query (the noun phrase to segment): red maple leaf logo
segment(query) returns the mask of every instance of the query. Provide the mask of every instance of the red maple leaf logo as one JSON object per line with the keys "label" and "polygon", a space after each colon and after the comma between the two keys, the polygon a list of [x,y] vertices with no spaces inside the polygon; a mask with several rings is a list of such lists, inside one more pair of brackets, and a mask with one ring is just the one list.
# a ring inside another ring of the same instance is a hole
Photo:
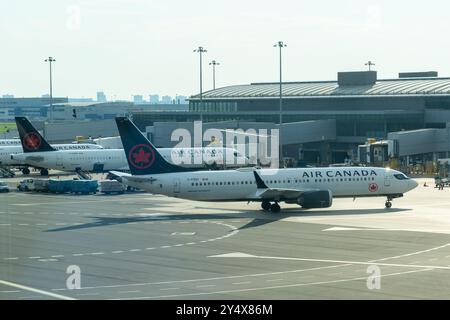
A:
{"label": "red maple leaf logo", "polygon": [[145,169],[151,166],[155,160],[155,152],[149,145],[143,144],[139,144],[132,147],[129,152],[128,155],[129,164],[137,169]]}
{"label": "red maple leaf logo", "polygon": [[369,191],[374,192],[378,190],[378,185],[375,183],[371,183],[369,186]]}
{"label": "red maple leaf logo", "polygon": [[150,153],[147,153],[141,148],[138,153],[133,153],[134,162],[137,163],[141,163],[145,164],[149,163],[149,161]]}
{"label": "red maple leaf logo", "polygon": [[34,150],[38,149],[41,143],[41,142],[40,138],[36,135],[32,133],[31,133],[24,137],[24,144],[26,148],[30,150]]}

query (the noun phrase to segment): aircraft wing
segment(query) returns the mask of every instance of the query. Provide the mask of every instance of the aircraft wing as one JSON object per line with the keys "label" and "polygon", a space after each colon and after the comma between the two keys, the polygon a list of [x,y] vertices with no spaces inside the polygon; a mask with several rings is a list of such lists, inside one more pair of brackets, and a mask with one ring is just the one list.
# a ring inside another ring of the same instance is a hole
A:
{"label": "aircraft wing", "polygon": [[257,190],[256,197],[262,199],[272,199],[270,200],[277,199],[277,200],[284,199],[295,199],[304,193],[305,190],[294,189],[282,188],[272,188],[268,187],[256,171],[253,170],[257,186]]}
{"label": "aircraft wing", "polygon": [[303,191],[295,189],[272,188],[271,188],[270,188],[262,190],[258,190],[256,195],[258,198],[265,199],[295,199],[299,197],[303,192]]}

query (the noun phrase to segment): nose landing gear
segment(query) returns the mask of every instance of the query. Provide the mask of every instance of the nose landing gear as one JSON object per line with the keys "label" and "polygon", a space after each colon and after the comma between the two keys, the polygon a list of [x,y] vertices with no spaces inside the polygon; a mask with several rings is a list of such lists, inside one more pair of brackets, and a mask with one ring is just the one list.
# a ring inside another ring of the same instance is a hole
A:
{"label": "nose landing gear", "polygon": [[397,194],[392,194],[386,195],[387,199],[385,203],[385,207],[388,209],[392,207],[392,200],[398,198],[403,197],[403,194],[399,193]]}
{"label": "nose landing gear", "polygon": [[385,203],[385,207],[388,209],[392,207],[392,203],[393,197],[389,197],[388,195],[386,202]]}

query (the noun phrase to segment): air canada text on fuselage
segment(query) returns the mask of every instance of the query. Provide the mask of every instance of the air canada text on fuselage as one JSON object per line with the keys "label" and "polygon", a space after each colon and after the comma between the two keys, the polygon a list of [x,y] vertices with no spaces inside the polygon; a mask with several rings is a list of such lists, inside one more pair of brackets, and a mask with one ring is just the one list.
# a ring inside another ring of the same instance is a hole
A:
{"label": "air canada text on fuselage", "polygon": [[377,174],[375,170],[359,170],[349,169],[346,169],[342,170],[328,170],[324,171],[322,170],[318,170],[304,171],[302,175],[302,178],[324,178],[329,177],[327,178],[344,177],[366,177],[377,176]]}

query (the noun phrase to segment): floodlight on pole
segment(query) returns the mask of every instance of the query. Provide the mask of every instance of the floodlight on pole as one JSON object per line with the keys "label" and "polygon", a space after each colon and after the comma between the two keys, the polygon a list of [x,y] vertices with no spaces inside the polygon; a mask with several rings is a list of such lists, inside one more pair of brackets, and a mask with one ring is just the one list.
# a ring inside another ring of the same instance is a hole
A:
{"label": "floodlight on pole", "polygon": [[212,65],[213,69],[213,90],[215,90],[215,69],[217,65],[220,65],[220,63],[215,60],[213,60],[208,64],[211,65]]}
{"label": "floodlight on pole", "polygon": [[50,120],[53,120],[53,103],[52,84],[52,62],[53,62],[57,61],[52,57],[51,56],[43,61],[48,62],[49,62],[49,73],[50,91]]}
{"label": "floodlight on pole", "polygon": [[207,52],[208,51],[201,46],[198,47],[198,48],[193,51],[199,53],[199,61],[200,67],[199,65],[200,73],[200,119],[203,123],[203,108],[202,89],[202,54]]}
{"label": "floodlight on pole", "polygon": [[283,41],[279,41],[273,46],[279,48],[279,160],[282,161],[283,157],[282,133],[282,125],[283,121],[282,114],[282,83],[282,48],[287,47],[287,46]]}
{"label": "floodlight on pole", "polygon": [[371,66],[375,66],[375,62],[374,64],[373,62],[369,60],[366,64],[365,62],[365,65],[368,66],[368,70],[371,71]]}

